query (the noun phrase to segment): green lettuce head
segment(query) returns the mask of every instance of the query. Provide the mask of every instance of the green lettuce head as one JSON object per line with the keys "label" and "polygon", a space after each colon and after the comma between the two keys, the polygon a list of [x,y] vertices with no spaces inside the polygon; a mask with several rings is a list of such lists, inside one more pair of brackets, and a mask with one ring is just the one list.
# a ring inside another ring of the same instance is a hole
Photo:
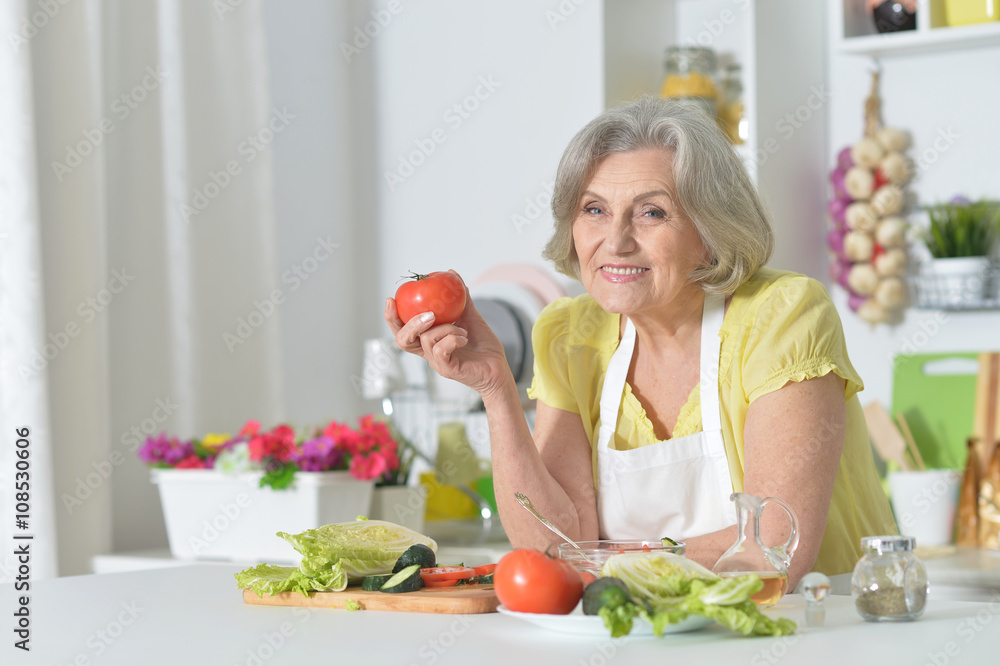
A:
{"label": "green lettuce head", "polygon": [[358,581],[365,576],[390,573],[398,557],[411,546],[418,543],[426,545],[436,552],[437,544],[433,539],[394,523],[375,520],[360,519],[351,522],[331,524],[296,534],[278,532],[277,535],[289,542],[301,555],[300,570],[307,576],[315,576],[329,570],[339,563],[350,581]]}

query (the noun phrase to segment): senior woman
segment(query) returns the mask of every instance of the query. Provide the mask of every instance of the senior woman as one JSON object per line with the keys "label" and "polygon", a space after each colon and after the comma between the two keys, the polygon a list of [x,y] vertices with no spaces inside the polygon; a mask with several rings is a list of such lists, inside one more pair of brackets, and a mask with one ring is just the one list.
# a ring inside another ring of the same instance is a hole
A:
{"label": "senior woman", "polygon": [[[488,417],[495,484],[502,520],[513,545],[546,549],[554,536],[514,503],[513,492],[522,491],[573,540],[673,537],[687,542],[687,556],[711,568],[736,538],[736,512],[729,495],[734,491],[783,498],[793,507],[800,521],[800,545],[790,567],[790,586],[812,569],[832,575],[850,572],[859,557],[860,536],[897,532],[876,474],[858,393],[863,383],[848,359],[840,319],[823,286],[812,278],[762,267],[773,251],[772,226],[743,165],[714,122],[700,111],[677,101],[646,97],[602,113],[572,139],[559,165],[552,205],[556,229],[544,253],[560,271],[581,281],[587,294],[550,303],[532,330],[536,372],[529,395],[538,400],[534,432],[530,431],[502,347],[470,301],[458,323],[438,325],[430,313],[401,324],[391,298],[384,313],[400,348],[423,356],[437,373],[466,384],[481,394]],[[784,543],[789,521],[779,512],[763,520],[765,542]]]}

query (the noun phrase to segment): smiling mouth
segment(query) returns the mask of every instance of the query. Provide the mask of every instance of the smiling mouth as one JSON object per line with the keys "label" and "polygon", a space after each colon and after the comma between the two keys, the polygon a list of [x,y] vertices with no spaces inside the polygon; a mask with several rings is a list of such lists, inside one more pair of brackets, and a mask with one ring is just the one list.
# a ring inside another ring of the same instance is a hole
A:
{"label": "smiling mouth", "polygon": [[617,275],[634,275],[648,271],[650,269],[635,267],[624,267],[602,266],[602,270],[609,273]]}

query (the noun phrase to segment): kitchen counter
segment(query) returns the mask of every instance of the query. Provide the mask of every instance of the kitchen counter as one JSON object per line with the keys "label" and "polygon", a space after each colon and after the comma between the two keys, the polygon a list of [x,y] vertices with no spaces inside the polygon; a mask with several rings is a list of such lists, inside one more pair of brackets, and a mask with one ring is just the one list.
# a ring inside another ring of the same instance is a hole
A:
{"label": "kitchen counter", "polygon": [[[866,623],[856,614],[850,597],[836,596],[828,598],[826,625],[820,628],[804,628],[804,600],[794,594],[766,612],[799,621],[800,633],[784,638],[744,638],[715,626],[697,632],[664,636],[610,639],[605,633],[592,638],[553,632],[505,615],[448,615],[272,607],[244,605],[229,569],[216,564],[61,578],[34,582],[31,591],[31,653],[14,649],[10,629],[0,652],[0,663],[46,666],[78,665],[136,666],[217,665],[277,666],[329,662],[419,665],[545,663],[600,665],[669,659],[672,663],[793,664],[896,663],[900,664],[993,663],[1000,648],[1000,634],[993,622],[1000,611],[1000,593],[988,602],[964,602],[931,598],[924,616],[916,622],[889,624]],[[0,586],[5,618],[15,606],[13,584]]]}
{"label": "kitchen counter", "polygon": [[953,546],[918,548],[916,554],[921,557],[925,565],[932,590],[941,598],[951,598],[974,601],[987,601],[1000,598],[1000,551],[974,548],[957,548]]}

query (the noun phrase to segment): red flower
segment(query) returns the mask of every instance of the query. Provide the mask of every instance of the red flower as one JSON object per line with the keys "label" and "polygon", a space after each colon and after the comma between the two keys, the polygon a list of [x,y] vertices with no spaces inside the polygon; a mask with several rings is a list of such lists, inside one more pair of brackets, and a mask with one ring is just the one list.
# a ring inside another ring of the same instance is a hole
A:
{"label": "red flower", "polygon": [[294,431],[290,426],[282,424],[265,433],[253,436],[248,444],[251,460],[260,462],[267,458],[280,462],[287,462],[296,451]]}
{"label": "red flower", "polygon": [[322,435],[331,439],[334,443],[335,447],[351,455],[358,453],[361,444],[359,434],[345,424],[339,423],[335,421],[331,421],[322,432]]}
{"label": "red flower", "polygon": [[178,469],[203,469],[207,467],[206,462],[194,454],[190,454],[178,462],[175,466]]}

